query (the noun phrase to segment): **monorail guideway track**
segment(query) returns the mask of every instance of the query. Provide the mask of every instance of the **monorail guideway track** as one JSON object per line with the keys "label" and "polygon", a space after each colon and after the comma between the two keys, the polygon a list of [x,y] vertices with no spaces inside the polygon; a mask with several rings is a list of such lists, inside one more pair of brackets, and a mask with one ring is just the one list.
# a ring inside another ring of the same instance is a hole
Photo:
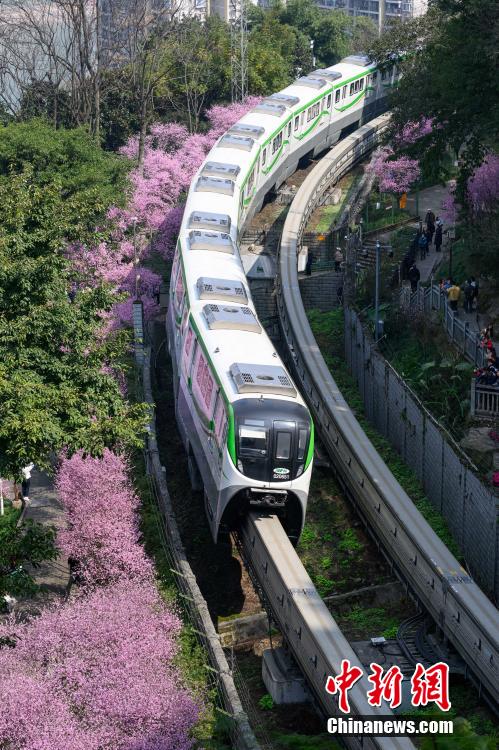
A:
{"label": "monorail guideway track", "polygon": [[[319,595],[277,517],[253,513],[244,518],[239,533],[239,539],[244,559],[264,596],[265,603],[269,608],[306,680],[315,702],[325,717],[341,716],[337,695],[328,694],[325,689],[328,676],[340,674],[342,660],[346,659],[362,669],[362,664]],[[352,716],[363,716],[374,720],[389,717],[391,712],[386,708],[373,707],[368,703],[367,694],[371,687],[365,675],[348,691]],[[408,737],[345,737],[341,738],[348,748],[370,750],[414,750],[414,745]]]}
{"label": "monorail guideway track", "polygon": [[302,301],[298,281],[297,261],[302,233],[309,216],[318,204],[324,189],[342,176],[365,155],[374,133],[386,128],[387,116],[383,116],[362,127],[335,146],[307,177],[294,199],[284,225],[281,241],[277,285],[278,310],[281,329],[295,379],[314,417],[315,424],[334,466],[341,484],[354,503],[367,528],[410,591],[430,614],[464,660],[480,690],[484,687],[489,702],[497,713],[499,702],[499,614],[494,606],[453,556],[419,512],[375,450],[348,406],[330,373],[311,330]]}

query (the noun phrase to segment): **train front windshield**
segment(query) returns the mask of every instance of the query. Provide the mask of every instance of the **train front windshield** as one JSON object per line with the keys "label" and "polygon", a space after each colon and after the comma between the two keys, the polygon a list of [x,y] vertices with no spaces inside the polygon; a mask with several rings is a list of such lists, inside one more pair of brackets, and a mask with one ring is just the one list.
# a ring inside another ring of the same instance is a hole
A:
{"label": "train front windshield", "polygon": [[235,410],[237,433],[237,466],[240,472],[249,478],[265,482],[285,482],[296,478],[303,473],[310,439],[310,422],[307,410],[302,405],[268,399],[264,401],[258,400],[236,401]]}

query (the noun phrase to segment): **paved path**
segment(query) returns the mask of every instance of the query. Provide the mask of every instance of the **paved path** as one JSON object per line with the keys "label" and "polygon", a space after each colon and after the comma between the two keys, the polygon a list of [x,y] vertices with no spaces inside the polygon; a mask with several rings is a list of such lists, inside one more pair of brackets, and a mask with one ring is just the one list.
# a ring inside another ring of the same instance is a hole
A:
{"label": "paved path", "polygon": [[[59,529],[64,527],[66,522],[62,505],[57,496],[51,478],[46,474],[35,469],[32,473],[30,492],[30,502],[25,511],[25,518],[41,523],[54,526]],[[34,599],[21,602],[16,609],[28,610],[37,609],[44,604],[66,595],[70,580],[70,572],[67,560],[64,556],[60,555],[56,560],[43,563],[38,567],[29,569],[40,589]]]}

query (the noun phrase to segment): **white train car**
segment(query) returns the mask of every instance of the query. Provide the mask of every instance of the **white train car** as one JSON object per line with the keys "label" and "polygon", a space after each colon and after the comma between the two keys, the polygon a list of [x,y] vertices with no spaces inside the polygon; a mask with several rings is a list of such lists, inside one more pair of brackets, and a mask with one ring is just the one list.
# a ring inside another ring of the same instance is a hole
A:
{"label": "white train car", "polygon": [[344,135],[385,109],[385,89],[396,81],[396,71],[380,73],[362,56],[353,56],[328,69],[315,71],[258,104],[218,140],[199,170],[190,188],[172,270],[167,327],[169,348],[173,364],[177,422],[188,454],[191,480],[195,488],[204,489],[206,512],[214,539],[235,526],[239,517],[253,508],[279,514],[290,540],[297,542],[303,526],[312,467],[314,430],[308,410],[257,317],[238,251],[238,240],[246,222],[260,209],[266,194],[294,172],[301,157],[320,153]]}

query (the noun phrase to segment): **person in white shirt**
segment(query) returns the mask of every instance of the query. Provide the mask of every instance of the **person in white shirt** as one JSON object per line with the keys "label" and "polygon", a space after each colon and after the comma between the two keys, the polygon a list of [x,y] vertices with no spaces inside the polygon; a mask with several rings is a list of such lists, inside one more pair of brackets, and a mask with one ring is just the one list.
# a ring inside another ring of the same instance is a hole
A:
{"label": "person in white shirt", "polygon": [[30,503],[29,494],[31,478],[31,473],[34,467],[34,463],[30,463],[22,469],[22,495],[24,503]]}

